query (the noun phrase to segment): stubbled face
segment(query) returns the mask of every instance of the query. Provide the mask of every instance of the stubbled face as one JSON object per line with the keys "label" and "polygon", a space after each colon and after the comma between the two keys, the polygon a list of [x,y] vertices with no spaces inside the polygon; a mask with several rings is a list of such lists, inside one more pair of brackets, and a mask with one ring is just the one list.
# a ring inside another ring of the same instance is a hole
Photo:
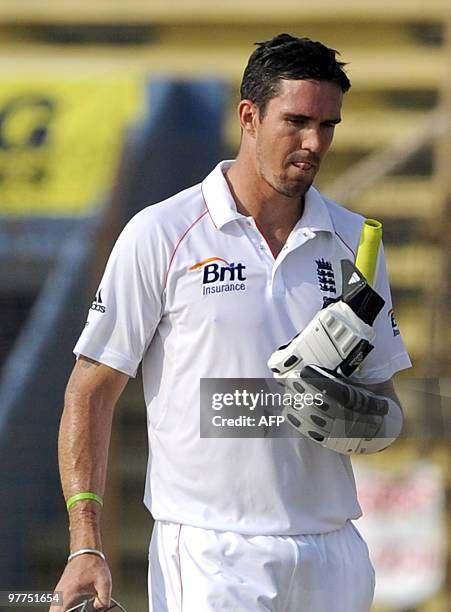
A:
{"label": "stubbled face", "polygon": [[288,197],[298,197],[303,195],[311,185],[323,159],[331,144],[333,138],[335,125],[341,121],[342,91],[337,84],[325,81],[301,80],[281,80],[279,95],[268,102],[264,116],[261,119],[258,111],[254,124],[255,151],[257,170],[261,178],[278,192]]}

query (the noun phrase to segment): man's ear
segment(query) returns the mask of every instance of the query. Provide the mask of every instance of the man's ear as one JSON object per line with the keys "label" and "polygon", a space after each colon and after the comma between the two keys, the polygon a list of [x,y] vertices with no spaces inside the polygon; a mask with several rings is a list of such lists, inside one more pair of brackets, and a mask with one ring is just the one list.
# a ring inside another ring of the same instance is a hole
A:
{"label": "man's ear", "polygon": [[238,106],[238,113],[239,119],[243,134],[247,134],[252,137],[255,136],[257,125],[259,121],[259,111],[256,105],[252,101],[245,99],[246,100],[241,100]]}

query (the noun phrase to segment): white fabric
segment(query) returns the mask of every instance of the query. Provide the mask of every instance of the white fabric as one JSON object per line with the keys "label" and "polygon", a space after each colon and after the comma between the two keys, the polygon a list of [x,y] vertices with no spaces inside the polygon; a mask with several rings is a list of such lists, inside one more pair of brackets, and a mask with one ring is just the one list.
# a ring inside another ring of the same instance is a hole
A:
{"label": "white fabric", "polygon": [[246,536],[232,532],[220,532],[183,525],[157,522],[154,527],[149,556],[149,612],[369,612],[374,592],[374,570],[370,561],[367,547],[357,530],[349,521],[342,529],[325,534],[298,536]]}
{"label": "white fabric", "polygon": [[[142,358],[145,400],[147,404],[150,452],[144,501],[156,519],[246,534],[306,534],[333,531],[361,514],[349,459],[300,438],[230,439],[199,438],[199,382],[201,378],[272,378],[266,362],[276,347],[289,340],[321,309],[324,297],[339,295],[341,290],[340,259],[352,258],[358,244],[363,218],[322,197],[313,187],[307,192],[305,210],[276,261],[253,220],[238,213],[222,172],[228,164],[219,165],[203,182],[137,214],[124,229],[113,250],[83,332],[74,351],[134,376]],[[389,312],[391,304],[383,254],[379,258],[376,288],[388,302],[375,323],[376,343],[360,377],[387,379],[396,371],[411,365],[400,336],[393,336]],[[230,264],[224,280],[206,284],[222,292],[204,292],[205,261],[213,257],[220,268]],[[331,264],[335,277],[335,294],[330,286],[319,288],[318,264],[322,259]]]}

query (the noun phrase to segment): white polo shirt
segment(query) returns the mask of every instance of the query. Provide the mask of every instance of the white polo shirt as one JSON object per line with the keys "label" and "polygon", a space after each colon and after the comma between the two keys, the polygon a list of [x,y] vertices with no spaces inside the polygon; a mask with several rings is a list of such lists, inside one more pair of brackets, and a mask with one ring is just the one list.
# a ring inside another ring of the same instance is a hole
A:
{"label": "white polo shirt", "polygon": [[[219,530],[231,530],[246,534],[303,534],[328,532],[361,515],[349,458],[299,438],[201,438],[199,432],[199,387],[201,378],[271,378],[266,362],[273,350],[299,332],[323,305],[323,299],[341,294],[341,258],[355,258],[363,218],[320,195],[312,186],[306,195],[304,212],[276,260],[253,220],[238,213],[223,173],[232,162],[223,162],[200,184],[183,191],[165,201],[142,210],[126,226],[113,249],[82,334],[73,352],[84,355],[133,376],[141,360],[148,417],[149,457],[144,501],[155,518]],[[365,362],[360,377],[375,382],[389,379],[395,372],[411,365],[394,320],[383,252],[378,261],[376,289],[387,301],[376,321],[376,346]]]}

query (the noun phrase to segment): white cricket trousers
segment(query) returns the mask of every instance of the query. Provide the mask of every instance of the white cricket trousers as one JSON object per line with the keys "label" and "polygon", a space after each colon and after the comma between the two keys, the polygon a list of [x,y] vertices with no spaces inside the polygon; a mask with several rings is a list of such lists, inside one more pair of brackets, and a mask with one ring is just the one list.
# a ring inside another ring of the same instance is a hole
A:
{"label": "white cricket trousers", "polygon": [[370,612],[374,590],[374,570],[369,558],[367,545],[350,520],[342,529],[324,534],[296,536],[247,536],[232,532],[221,532],[161,521],[157,521],[154,527],[149,554],[149,612]]}

